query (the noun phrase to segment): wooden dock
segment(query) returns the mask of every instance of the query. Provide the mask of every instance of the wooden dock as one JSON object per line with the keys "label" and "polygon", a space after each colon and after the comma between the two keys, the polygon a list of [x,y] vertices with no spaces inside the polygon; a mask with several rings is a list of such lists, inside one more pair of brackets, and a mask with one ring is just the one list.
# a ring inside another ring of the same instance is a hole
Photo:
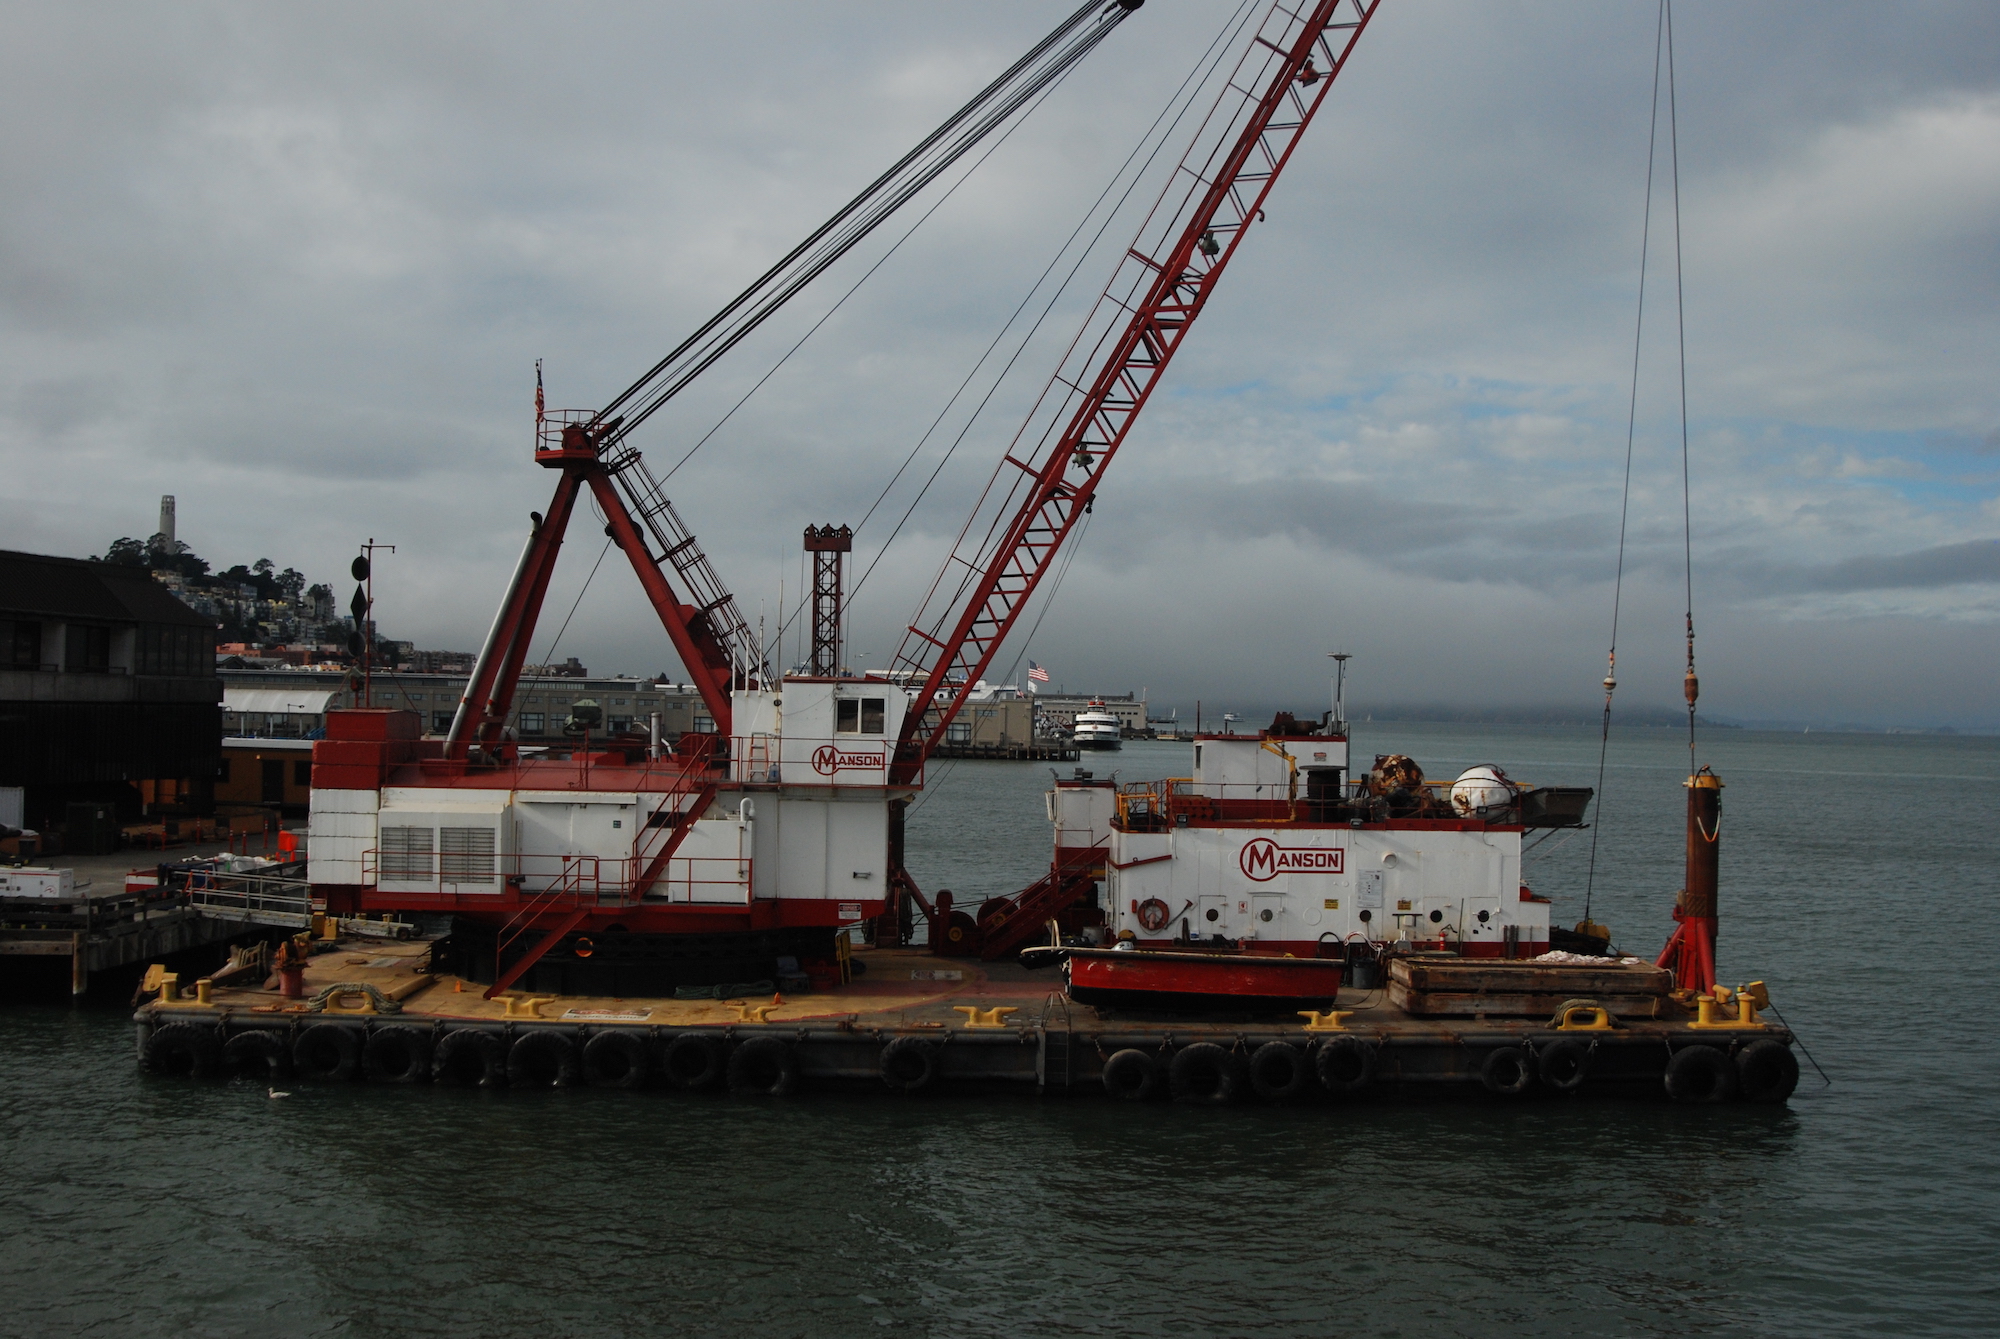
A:
{"label": "wooden dock", "polygon": [[973,759],[1024,761],[1076,762],[1081,754],[1073,744],[1042,741],[1033,743],[990,743],[944,742],[936,746],[931,755],[935,759]]}
{"label": "wooden dock", "polygon": [[286,1000],[270,989],[201,987],[200,998],[156,999],[138,1010],[141,1050],[155,1071],[207,1075],[238,1067],[269,1079],[472,1082],[487,1086],[583,1083],[610,1087],[669,1086],[771,1094],[834,1083],[907,1091],[963,1085],[1205,1101],[1337,1099],[1372,1091],[1413,1090],[1508,1098],[1573,1092],[1782,1101],[1796,1081],[1790,1034],[1741,1005],[1735,1015],[1662,1005],[1662,1017],[1627,1017],[1579,1000],[1555,1017],[1434,1016],[1397,1006],[1388,990],[1341,989],[1311,1016],[1213,1013],[1197,1016],[1092,1008],[1067,999],[1058,970],[935,957],[920,949],[854,949],[847,983],[797,996],[740,993],[728,999],[588,998],[513,993],[488,1001],[477,985],[434,970],[430,942],[350,941],[320,946],[304,971],[302,999]]}

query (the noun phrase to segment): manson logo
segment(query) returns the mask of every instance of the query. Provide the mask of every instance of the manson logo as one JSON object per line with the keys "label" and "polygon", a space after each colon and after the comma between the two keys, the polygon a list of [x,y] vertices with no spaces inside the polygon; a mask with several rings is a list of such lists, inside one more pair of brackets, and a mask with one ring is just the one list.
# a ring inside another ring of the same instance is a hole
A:
{"label": "manson logo", "polygon": [[1268,839],[1260,838],[1247,843],[1242,849],[1238,862],[1244,875],[1254,881],[1267,882],[1281,874],[1298,873],[1317,873],[1336,874],[1344,872],[1344,850],[1340,848],[1285,848]]}
{"label": "manson logo", "polygon": [[812,760],[814,771],[822,775],[831,776],[841,769],[879,770],[885,766],[885,753],[844,752],[831,745],[822,745],[815,750]]}

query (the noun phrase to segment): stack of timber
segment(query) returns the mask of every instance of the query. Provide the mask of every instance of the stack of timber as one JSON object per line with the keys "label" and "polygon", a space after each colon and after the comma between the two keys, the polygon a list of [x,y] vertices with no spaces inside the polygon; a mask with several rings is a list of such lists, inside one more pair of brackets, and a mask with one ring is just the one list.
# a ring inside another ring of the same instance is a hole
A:
{"label": "stack of timber", "polygon": [[1390,965],[1388,993],[1393,1005],[1415,1016],[1550,1017],[1565,1003],[1584,998],[1623,1018],[1661,1018],[1679,1014],[1669,998],[1675,981],[1670,971],[1639,961],[1592,964],[1567,964],[1419,955],[1394,959]]}

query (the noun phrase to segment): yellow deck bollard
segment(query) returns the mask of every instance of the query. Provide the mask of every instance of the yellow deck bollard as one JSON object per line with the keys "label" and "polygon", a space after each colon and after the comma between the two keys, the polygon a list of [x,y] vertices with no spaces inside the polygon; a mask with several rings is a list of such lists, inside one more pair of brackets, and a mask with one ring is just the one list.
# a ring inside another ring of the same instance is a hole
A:
{"label": "yellow deck bollard", "polygon": [[1345,1032],[1349,1030],[1344,1025],[1343,1020],[1352,1015],[1353,1011],[1330,1010],[1325,1012],[1315,1011],[1298,1011],[1298,1016],[1307,1020],[1304,1030],[1311,1032]]}
{"label": "yellow deck bollard", "polygon": [[1016,1006],[999,1006],[983,1010],[976,1006],[963,1005],[952,1008],[966,1016],[965,1027],[970,1030],[982,1030],[1001,1029],[1007,1027],[1006,1016],[1019,1012]]}
{"label": "yellow deck bollard", "polygon": [[1598,1032],[1615,1030],[1609,1011],[1598,1005],[1577,1005],[1565,1008],[1555,1030],[1564,1031],[1583,1031]]}

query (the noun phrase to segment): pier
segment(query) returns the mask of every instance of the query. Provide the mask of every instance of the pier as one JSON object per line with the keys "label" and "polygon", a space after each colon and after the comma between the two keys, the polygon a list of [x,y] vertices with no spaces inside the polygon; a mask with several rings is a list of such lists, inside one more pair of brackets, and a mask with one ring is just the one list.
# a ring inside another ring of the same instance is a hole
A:
{"label": "pier", "polygon": [[84,873],[95,871],[102,884],[87,880],[64,896],[0,896],[0,958],[68,958],[73,995],[87,992],[92,974],[159,961],[197,949],[268,934],[270,930],[297,931],[311,927],[314,911],[301,860],[244,873],[192,872],[169,863],[134,873],[112,872],[109,859],[83,862]]}
{"label": "pier", "polygon": [[1058,741],[1036,741],[1031,743],[945,742],[936,746],[931,756],[938,759],[975,759],[1026,761],[1076,762],[1080,757],[1079,751],[1074,744]]}

